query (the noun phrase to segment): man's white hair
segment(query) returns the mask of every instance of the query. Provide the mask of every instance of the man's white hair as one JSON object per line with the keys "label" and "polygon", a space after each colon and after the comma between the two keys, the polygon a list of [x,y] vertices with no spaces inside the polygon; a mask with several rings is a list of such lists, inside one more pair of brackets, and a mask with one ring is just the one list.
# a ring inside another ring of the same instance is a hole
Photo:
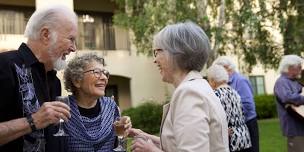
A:
{"label": "man's white hair", "polygon": [[281,60],[279,64],[279,66],[278,70],[280,73],[284,73],[288,72],[288,68],[292,66],[294,66],[301,65],[303,62],[303,58],[299,57],[301,56],[293,55],[284,55]]}
{"label": "man's white hair", "polygon": [[33,13],[28,22],[26,26],[25,33],[24,32],[25,37],[29,38],[30,39],[35,40],[39,39],[40,33],[41,28],[46,27],[52,32],[56,32],[58,31],[54,31],[58,26],[62,26],[62,22],[70,22],[76,26],[77,26],[77,16],[74,11],[67,7],[62,5],[52,5],[50,6],[38,9]]}
{"label": "man's white hair", "polygon": [[215,60],[213,61],[213,65],[220,65],[225,67],[228,68],[228,69],[234,71],[232,72],[236,71],[236,66],[232,60],[231,61],[230,57],[226,56],[221,56],[219,57]]}
{"label": "man's white hair", "polygon": [[213,64],[215,65],[210,66],[207,71],[207,78],[210,79],[214,80],[217,83],[225,82],[227,83],[229,79],[229,76],[227,70],[225,70],[225,68],[221,65]]}

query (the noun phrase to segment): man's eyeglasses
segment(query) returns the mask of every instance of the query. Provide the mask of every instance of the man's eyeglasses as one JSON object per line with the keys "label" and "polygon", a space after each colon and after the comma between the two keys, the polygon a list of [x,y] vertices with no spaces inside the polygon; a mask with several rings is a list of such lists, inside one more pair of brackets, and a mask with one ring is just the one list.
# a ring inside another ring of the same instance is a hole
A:
{"label": "man's eyeglasses", "polygon": [[103,69],[103,70],[96,68],[98,69],[94,69],[83,72],[84,73],[88,73],[89,72],[93,73],[96,78],[100,78],[102,74],[106,76],[108,80],[110,76],[110,75],[109,71]]}
{"label": "man's eyeglasses", "polygon": [[165,50],[161,49],[154,49],[153,52],[154,57],[156,57],[157,56],[159,52],[163,52]]}

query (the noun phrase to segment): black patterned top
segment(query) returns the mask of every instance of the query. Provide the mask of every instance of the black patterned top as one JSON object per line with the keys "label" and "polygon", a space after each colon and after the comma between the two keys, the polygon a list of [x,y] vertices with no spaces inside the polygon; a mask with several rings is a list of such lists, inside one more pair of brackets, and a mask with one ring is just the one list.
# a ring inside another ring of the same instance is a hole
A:
{"label": "black patterned top", "polygon": [[[54,101],[56,96],[60,96],[61,92],[60,80],[56,77],[56,71],[49,71],[46,73],[44,65],[37,59],[30,48],[23,42],[18,49],[14,51],[9,51],[0,53],[0,94],[1,98],[0,105],[0,122],[8,121],[19,118],[25,117],[30,114],[37,111],[39,107],[43,102]],[[58,131],[57,125],[52,125],[42,130],[36,131],[13,140],[4,145],[0,145],[0,152],[31,152],[33,151],[38,152],[42,151],[49,152],[66,152],[64,138],[58,138],[52,135]]]}
{"label": "black patterned top", "polygon": [[249,131],[245,123],[245,120],[244,115],[242,110],[242,106],[240,97],[236,91],[227,85],[223,86],[221,86],[215,89],[215,94],[218,96],[225,111],[227,116],[228,128],[232,130],[232,132],[229,136],[229,147],[230,151],[237,151],[249,148],[251,147],[251,142],[250,138]]}

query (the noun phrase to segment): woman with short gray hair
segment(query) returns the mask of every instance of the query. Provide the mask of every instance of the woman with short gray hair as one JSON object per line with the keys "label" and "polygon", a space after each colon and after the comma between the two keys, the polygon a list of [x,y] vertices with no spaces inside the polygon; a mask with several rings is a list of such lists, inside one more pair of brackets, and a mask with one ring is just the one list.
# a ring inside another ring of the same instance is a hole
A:
{"label": "woman with short gray hair", "polygon": [[155,50],[154,51],[155,56],[155,51],[157,54],[160,49],[165,50],[171,55],[174,66],[179,68],[183,70],[187,70],[189,71],[193,70],[197,71],[201,71],[207,60],[211,51],[209,39],[203,30],[198,26],[191,22],[187,22],[185,23],[176,24],[172,25],[169,25],[154,36],[154,42],[153,40]]}
{"label": "woman with short gray hair", "polygon": [[227,84],[229,77],[227,72],[223,66],[215,64],[208,68],[207,74],[208,80],[210,85],[214,90],[215,93],[220,100],[223,107],[226,113],[228,123],[229,141],[229,146],[230,152],[245,152],[250,151],[247,149],[251,147],[251,141],[249,131],[245,123],[245,120],[242,109],[242,105],[240,97],[238,93],[232,88]]}
{"label": "woman with short gray hair", "polygon": [[[115,138],[115,134],[113,124],[116,118],[119,117],[119,110],[113,99],[109,97],[105,97],[105,90],[110,74],[104,67],[105,66],[104,59],[92,53],[88,53],[73,58],[69,63],[64,73],[65,87],[68,91],[73,93],[69,96],[71,112],[71,117],[70,121],[64,123],[66,131],[70,135],[67,137],[67,146],[69,152],[96,151],[96,152],[109,151],[113,151]],[[131,124],[130,119],[128,119],[127,129]]]}
{"label": "woman with short gray hair", "polygon": [[216,96],[206,80],[203,79],[200,72],[204,66],[210,53],[210,46],[208,37],[200,27],[192,22],[187,22],[169,25],[164,28],[154,36],[154,63],[158,66],[163,81],[171,84],[176,88],[172,95],[170,103],[164,105],[164,116],[161,125],[161,138],[148,134],[138,129],[130,129],[130,136],[144,136],[146,141],[136,138],[133,143],[131,149],[135,152],[164,151],[175,152],[180,151],[203,152],[228,152],[228,137],[226,116],[219,100]]}
{"label": "woman with short gray hair", "polygon": [[[74,94],[78,93],[77,92],[76,88],[73,82],[77,81],[82,80],[85,75],[83,74],[91,62],[96,62],[104,66],[105,66],[105,62],[103,58],[93,53],[88,53],[81,56],[77,56],[70,61],[69,60],[68,68],[65,69],[64,74],[64,85],[67,91],[72,93]],[[106,72],[107,76],[108,77],[109,77],[109,73],[107,70],[103,70]]]}

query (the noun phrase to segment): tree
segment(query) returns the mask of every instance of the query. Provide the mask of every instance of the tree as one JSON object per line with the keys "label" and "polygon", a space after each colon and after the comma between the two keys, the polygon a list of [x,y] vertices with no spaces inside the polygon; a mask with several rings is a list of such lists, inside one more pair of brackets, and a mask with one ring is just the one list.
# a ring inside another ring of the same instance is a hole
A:
{"label": "tree", "polygon": [[[120,8],[114,17],[114,24],[122,26],[131,29],[134,33],[134,43],[138,49],[138,53],[151,54],[153,34],[168,24],[187,20],[191,20],[195,22],[205,30],[211,41],[212,47],[215,53],[211,57],[211,59],[219,55],[230,53],[235,54],[247,64],[241,66],[248,71],[256,64],[261,63],[265,69],[273,68],[277,67],[281,56],[285,54],[301,54],[304,46],[303,42],[304,36],[304,2],[301,0],[282,0],[278,1],[274,0],[241,0],[237,1],[231,0],[169,0],[165,1],[161,0],[115,0]],[[277,37],[284,37],[280,42]]]}
{"label": "tree", "polygon": [[278,4],[273,7],[276,10],[277,16],[280,20],[280,28],[284,38],[284,54],[289,54],[294,53],[300,55],[304,48],[303,39],[304,41],[304,1],[302,0],[280,0]]}
{"label": "tree", "polygon": [[[153,35],[167,24],[174,23],[178,21],[182,21],[189,20],[197,21],[198,16],[198,12],[195,8],[195,0],[169,0],[165,1],[161,0],[116,0],[116,2],[120,7],[120,11],[115,14],[114,19],[114,24],[128,28],[130,28],[134,33],[134,43],[137,48],[138,53],[142,53],[146,54],[151,55],[152,43]],[[202,24],[205,22],[203,20],[199,22]]]}

